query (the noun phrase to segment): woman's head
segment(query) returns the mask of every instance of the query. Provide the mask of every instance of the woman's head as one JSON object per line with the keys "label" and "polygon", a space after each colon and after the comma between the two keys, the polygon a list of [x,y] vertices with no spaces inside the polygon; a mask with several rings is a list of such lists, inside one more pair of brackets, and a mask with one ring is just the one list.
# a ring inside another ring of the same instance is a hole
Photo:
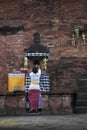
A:
{"label": "woman's head", "polygon": [[32,72],[36,74],[38,71],[38,67],[36,66],[34,66],[32,70]]}

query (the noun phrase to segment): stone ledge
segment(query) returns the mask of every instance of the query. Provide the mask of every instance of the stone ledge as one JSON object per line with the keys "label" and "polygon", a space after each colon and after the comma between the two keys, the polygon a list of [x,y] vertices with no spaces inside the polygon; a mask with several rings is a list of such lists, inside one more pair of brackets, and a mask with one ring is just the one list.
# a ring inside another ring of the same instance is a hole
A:
{"label": "stone ledge", "polygon": [[[18,96],[25,95],[25,92],[9,92],[5,93],[0,93],[0,96]],[[66,93],[61,92],[57,93],[59,92],[41,92],[42,95],[63,95],[68,94],[66,95],[70,94],[68,95],[75,93],[73,92],[64,92]]]}
{"label": "stone ledge", "polygon": [[[41,114],[44,115],[50,115],[65,114],[71,114],[73,113],[72,102],[71,104],[72,100],[72,95],[70,94],[59,94],[51,93],[53,94],[49,93],[51,94],[47,93],[43,93],[42,96],[42,110]],[[28,114],[26,113],[25,102],[26,104],[25,99],[24,92],[22,93],[7,93],[7,95],[5,94],[0,95],[0,105],[1,103],[0,111],[0,115],[5,116],[3,115],[10,116],[24,115]]]}

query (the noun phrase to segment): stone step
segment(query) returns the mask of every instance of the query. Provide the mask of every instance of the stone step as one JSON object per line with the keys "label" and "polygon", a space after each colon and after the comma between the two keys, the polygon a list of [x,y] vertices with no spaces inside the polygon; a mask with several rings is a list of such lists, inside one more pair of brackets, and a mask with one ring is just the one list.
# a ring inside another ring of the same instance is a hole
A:
{"label": "stone step", "polygon": [[85,86],[87,87],[87,79],[82,79],[78,81],[78,84],[80,87]]}
{"label": "stone step", "polygon": [[76,106],[87,106],[87,100],[77,100],[76,102]]}
{"label": "stone step", "polygon": [[87,87],[83,87],[85,86],[81,87],[80,86],[78,93],[87,93]]}
{"label": "stone step", "polygon": [[75,113],[82,114],[83,113],[87,113],[87,107],[77,107],[76,105],[75,109]]}
{"label": "stone step", "polygon": [[[87,73],[85,71],[84,74],[80,75],[80,79],[87,79]],[[87,68],[87,65],[86,66]]]}
{"label": "stone step", "polygon": [[87,100],[87,93],[77,93],[77,100]]}

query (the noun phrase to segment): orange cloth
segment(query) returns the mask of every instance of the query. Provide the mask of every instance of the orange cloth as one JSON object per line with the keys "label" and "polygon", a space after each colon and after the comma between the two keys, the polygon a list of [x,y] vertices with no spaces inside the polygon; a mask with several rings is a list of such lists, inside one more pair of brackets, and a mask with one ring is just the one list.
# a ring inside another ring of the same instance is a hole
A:
{"label": "orange cloth", "polygon": [[8,74],[8,90],[9,92],[20,91],[24,91],[25,89],[25,74],[10,74],[12,73]]}

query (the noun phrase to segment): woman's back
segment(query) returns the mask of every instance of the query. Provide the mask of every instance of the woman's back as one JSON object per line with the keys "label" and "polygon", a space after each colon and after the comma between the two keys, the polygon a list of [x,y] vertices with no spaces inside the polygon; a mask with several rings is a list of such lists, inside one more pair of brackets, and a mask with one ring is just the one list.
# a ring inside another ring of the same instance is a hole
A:
{"label": "woman's back", "polygon": [[39,85],[41,73],[41,72],[40,68],[37,73],[31,72],[30,75],[31,81],[30,85],[29,90],[31,89],[31,90],[35,89],[36,90],[40,90],[40,85]]}

